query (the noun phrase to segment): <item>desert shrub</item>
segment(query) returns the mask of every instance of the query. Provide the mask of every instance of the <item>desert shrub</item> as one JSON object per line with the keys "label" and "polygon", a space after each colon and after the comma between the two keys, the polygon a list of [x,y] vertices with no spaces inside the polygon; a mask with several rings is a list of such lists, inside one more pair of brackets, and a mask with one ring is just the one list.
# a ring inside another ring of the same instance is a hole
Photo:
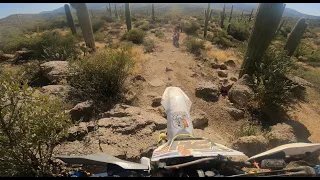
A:
{"label": "desert shrub", "polygon": [[110,16],[102,16],[101,19],[104,20],[104,21],[109,23],[114,22],[114,19]]}
{"label": "desert shrub", "polygon": [[138,21],[137,17],[133,16],[131,16],[131,19],[133,22]]}
{"label": "desert shrub", "polygon": [[156,31],[155,36],[159,38],[160,39],[164,38],[164,33],[161,31]]}
{"label": "desert shrub", "polygon": [[155,44],[153,40],[149,39],[148,39],[144,41],[143,44],[145,51],[146,52],[148,53],[153,52],[154,48],[155,48]]}
{"label": "desert shrub", "polygon": [[217,44],[221,46],[223,48],[228,48],[233,46],[231,40],[230,42],[230,37],[231,36],[227,35],[226,31],[222,30],[223,31],[219,31],[211,38],[213,39],[207,39],[210,41],[215,44]]}
{"label": "desert shrub", "polygon": [[311,50],[311,49],[307,44],[306,42],[302,41],[301,41],[296,49],[294,53],[294,56],[298,58],[300,56],[304,56],[308,54],[310,54]]}
{"label": "desert shrub", "polygon": [[51,99],[47,96],[39,94],[35,95],[33,89],[27,86],[20,75],[14,76],[9,73],[2,73],[0,80],[0,109],[1,107],[0,114],[0,168],[0,176],[50,176],[52,171],[53,165],[51,159],[53,150],[61,138],[65,136],[70,123],[69,115],[64,113],[64,104],[57,99]]}
{"label": "desert shrub", "polygon": [[186,23],[185,23],[183,27],[184,32],[189,35],[192,35],[196,33],[196,31],[200,29],[200,25],[198,23],[194,22],[188,23],[190,22]]}
{"label": "desert shrub", "polygon": [[142,44],[144,40],[145,36],[145,32],[140,29],[134,29],[130,31],[125,33],[122,37],[121,40],[127,40],[132,42],[136,44]]}
{"label": "desert shrub", "polygon": [[307,59],[306,63],[311,66],[318,67],[320,66],[320,51],[318,50],[316,51],[315,51],[311,54],[307,55]]}
{"label": "desert shrub", "polygon": [[106,34],[103,32],[96,32],[94,35],[94,39],[97,41],[104,41],[105,37],[106,39]]}
{"label": "desert shrub", "polygon": [[293,96],[292,91],[295,86],[293,83],[286,78],[286,75],[292,71],[293,65],[293,61],[286,54],[283,50],[278,50],[273,47],[269,47],[269,48],[265,54],[262,58],[261,64],[257,65],[256,71],[254,72],[253,79],[253,89],[255,93],[254,101],[256,106],[255,108],[260,110],[263,112],[268,112],[273,110],[278,111],[287,110],[285,109],[289,106],[293,99],[292,96]]}
{"label": "desert shrub", "polygon": [[55,60],[65,60],[69,58],[72,58],[77,56],[76,45],[76,38],[71,35],[65,35],[65,36],[56,31],[49,31],[51,32],[46,32],[31,39],[30,39],[29,43],[26,48],[35,52],[34,54],[34,58],[36,59],[43,60],[49,59],[50,60],[54,59]]}
{"label": "desert shrub", "polygon": [[104,27],[104,23],[106,23],[102,20],[98,20],[100,21],[93,21],[92,24],[93,33],[97,32],[98,31],[102,28]]}
{"label": "desert shrub", "polygon": [[14,31],[7,31],[2,34],[1,33],[0,42],[0,50],[1,50],[5,53],[13,53],[18,50],[20,50],[28,45],[28,38],[23,35],[22,32]]}
{"label": "desert shrub", "polygon": [[203,50],[205,47],[205,41],[197,38],[188,38],[186,42],[186,46],[188,51],[196,55],[200,55],[202,49]]}
{"label": "desert shrub", "polygon": [[92,55],[86,57],[79,61],[74,61],[71,65],[70,71],[75,74],[70,81],[71,86],[72,86],[79,90],[79,95],[85,99],[92,99],[98,102],[110,102],[119,98],[124,85],[123,85],[126,78],[130,72],[134,62],[132,53],[130,49],[123,49],[119,50],[106,48],[105,50],[99,51]]}
{"label": "desert shrub", "polygon": [[229,35],[230,35],[234,38],[240,41],[244,41],[249,39],[250,35],[250,31],[249,30],[248,25],[246,25],[246,24],[235,21],[231,24],[231,27],[229,33],[228,31]]}
{"label": "desert shrub", "polygon": [[262,130],[261,126],[256,122],[250,121],[246,121],[248,122],[243,123],[240,127],[238,131],[237,133],[236,131],[236,135],[237,137],[250,136],[255,136],[259,134]]}
{"label": "desert shrub", "polygon": [[148,22],[144,22],[140,27],[139,25],[139,28],[145,31],[147,31],[151,28],[150,27]]}
{"label": "desert shrub", "polygon": [[139,20],[141,21],[136,21],[134,24],[135,27],[138,27],[145,23],[145,21],[143,20]]}

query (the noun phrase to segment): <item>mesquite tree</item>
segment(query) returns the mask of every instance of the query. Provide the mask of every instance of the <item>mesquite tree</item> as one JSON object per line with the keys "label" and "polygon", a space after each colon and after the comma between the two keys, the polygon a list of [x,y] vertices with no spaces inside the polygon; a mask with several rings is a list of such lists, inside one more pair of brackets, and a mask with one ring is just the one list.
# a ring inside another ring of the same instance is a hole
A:
{"label": "mesquite tree", "polygon": [[125,3],[125,14],[127,29],[127,31],[130,31],[132,29],[131,18],[130,11],[130,7],[129,3]]}
{"label": "mesquite tree", "polygon": [[241,77],[245,74],[251,75],[255,72],[256,66],[260,64],[261,58],[269,46],[274,36],[283,14],[285,5],[282,3],[260,3],[257,12],[253,28],[252,33],[249,40],[247,50],[245,54],[243,63],[242,64],[240,72],[239,77]]}
{"label": "mesquite tree", "polygon": [[152,21],[155,21],[155,17],[154,4],[152,4]]}
{"label": "mesquite tree", "polygon": [[211,10],[210,12],[210,4],[212,3],[208,3],[207,10],[205,10],[205,19],[204,34],[204,38],[206,38],[207,34],[207,30],[209,19],[211,18],[212,12]]}
{"label": "mesquite tree", "polygon": [[233,4],[232,6],[229,19],[229,24],[231,22],[233,9]]}
{"label": "mesquite tree", "polygon": [[307,27],[306,21],[305,18],[300,18],[293,29],[289,35],[286,43],[284,49],[288,51],[288,55],[291,56],[292,56],[295,50],[299,44],[303,34],[305,31]]}
{"label": "mesquite tree", "polygon": [[70,28],[73,35],[76,35],[76,30],[74,22],[72,16],[69,5],[67,4],[64,5],[66,17],[67,18],[67,22]]}
{"label": "mesquite tree", "polygon": [[95,51],[95,42],[92,27],[91,21],[87,7],[85,3],[70,3],[71,6],[75,9],[76,9],[78,19],[80,27],[82,31],[83,36],[87,47],[91,48],[92,51]]}

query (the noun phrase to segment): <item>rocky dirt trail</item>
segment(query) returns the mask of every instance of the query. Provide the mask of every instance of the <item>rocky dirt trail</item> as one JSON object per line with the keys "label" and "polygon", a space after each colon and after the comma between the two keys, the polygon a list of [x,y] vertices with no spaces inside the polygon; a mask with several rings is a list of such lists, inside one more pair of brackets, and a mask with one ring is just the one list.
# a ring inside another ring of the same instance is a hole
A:
{"label": "rocky dirt trail", "polygon": [[236,122],[223,108],[227,103],[226,99],[220,95],[219,101],[215,102],[207,102],[195,96],[195,90],[199,82],[210,81],[214,83],[218,83],[219,79],[215,70],[202,64],[202,62],[198,61],[194,56],[183,49],[181,44],[187,36],[183,33],[181,33],[180,42],[180,48],[174,47],[171,40],[172,33],[170,31],[165,34],[167,40],[163,41],[151,36],[155,41],[158,50],[152,54],[150,60],[144,63],[142,67],[141,76],[145,78],[146,82],[139,87],[138,98],[135,105],[150,111],[157,111],[163,108],[155,108],[151,107],[152,101],[155,97],[161,97],[167,86],[173,86],[180,87],[185,92],[192,102],[191,113],[191,117],[195,119],[199,112],[204,111],[208,120],[208,126],[201,129],[195,129],[196,135],[209,138],[215,142],[223,144],[228,144],[240,122]]}

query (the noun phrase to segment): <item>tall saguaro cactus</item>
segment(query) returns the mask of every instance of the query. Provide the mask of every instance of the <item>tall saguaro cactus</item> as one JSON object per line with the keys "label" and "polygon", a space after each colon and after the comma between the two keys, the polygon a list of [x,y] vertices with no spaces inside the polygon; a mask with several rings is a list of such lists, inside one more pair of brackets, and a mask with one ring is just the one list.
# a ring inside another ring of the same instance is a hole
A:
{"label": "tall saguaro cactus", "polygon": [[243,17],[243,12],[244,12],[243,10],[241,16],[240,21],[242,21]]}
{"label": "tall saguaro cactus", "polygon": [[299,44],[303,34],[305,31],[307,27],[306,21],[305,18],[300,18],[293,29],[290,33],[289,35],[286,43],[284,49],[288,51],[288,55],[291,56],[292,56],[295,50]]}
{"label": "tall saguaro cactus", "polygon": [[233,9],[233,5],[232,5],[229,19],[229,24],[231,22]]}
{"label": "tall saguaro cactus", "polygon": [[109,3],[109,9],[108,7],[109,11],[110,16],[112,16],[111,3]]}
{"label": "tall saguaro cactus", "polygon": [[220,13],[221,19],[220,25],[222,29],[223,27],[224,29],[224,20],[226,15],[225,14],[225,3],[223,9],[224,10]]}
{"label": "tall saguaro cactus", "polygon": [[73,35],[76,35],[76,30],[74,22],[72,16],[70,8],[68,4],[66,4],[64,5],[66,17],[67,18],[67,22],[70,28]]}
{"label": "tall saguaro cactus", "polygon": [[286,23],[286,19],[283,19],[275,34],[275,37],[278,35],[281,30],[281,29],[284,25]]}
{"label": "tall saguaro cactus", "polygon": [[262,57],[269,46],[274,36],[283,14],[284,8],[284,3],[260,3],[258,7],[256,17],[254,23],[253,29],[248,44],[247,50],[245,54],[243,63],[242,64],[240,72],[239,77],[241,77],[245,74],[251,75],[255,72],[256,64],[260,63]]}
{"label": "tall saguaro cactus", "polygon": [[210,17],[212,14],[210,10],[210,4],[212,3],[208,3],[207,10],[205,10],[205,19],[204,34],[204,38],[206,38],[207,34],[207,30],[209,19],[212,17]]}
{"label": "tall saguaro cactus", "polygon": [[130,8],[129,3],[125,3],[125,14],[127,29],[127,31],[130,31],[132,29],[131,18]]}
{"label": "tall saguaro cactus", "polygon": [[254,9],[252,9],[249,19],[249,22],[251,22],[252,17]]}
{"label": "tall saguaro cactus", "polygon": [[152,4],[152,21],[155,21],[155,17],[154,4]]}
{"label": "tall saguaro cactus", "polygon": [[115,17],[118,18],[118,14],[116,4],[114,4],[115,8]]}
{"label": "tall saguaro cactus", "polygon": [[95,42],[92,27],[91,21],[87,7],[85,3],[70,3],[71,6],[75,9],[76,9],[78,19],[80,27],[82,31],[83,36],[87,47],[91,48],[92,51],[95,51]]}

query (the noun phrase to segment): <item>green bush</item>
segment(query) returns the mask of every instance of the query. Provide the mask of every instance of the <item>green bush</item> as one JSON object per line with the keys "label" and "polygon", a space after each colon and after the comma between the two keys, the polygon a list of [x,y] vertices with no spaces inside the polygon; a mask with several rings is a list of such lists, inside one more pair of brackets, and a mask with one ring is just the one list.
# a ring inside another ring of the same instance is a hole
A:
{"label": "green bush", "polygon": [[93,33],[97,32],[98,31],[102,28],[104,27],[104,23],[106,23],[102,20],[98,20],[100,21],[93,21],[92,24]]}
{"label": "green bush", "polygon": [[66,135],[70,122],[70,116],[64,113],[64,104],[60,101],[56,99],[49,99],[49,97],[39,94],[34,94],[34,90],[25,84],[21,75],[15,76],[9,73],[2,73],[0,76],[0,109],[0,145],[0,176],[51,176],[53,166],[51,162],[52,153],[54,148],[61,139]]}
{"label": "green bush", "polygon": [[150,27],[148,22],[144,22],[140,27],[139,25],[139,28],[145,31],[147,31],[151,28]]}
{"label": "green bush", "polygon": [[143,43],[145,51],[145,52],[149,53],[154,51],[155,45],[154,41],[149,39],[148,39],[143,42]]}
{"label": "green bush", "polygon": [[243,123],[240,127],[237,133],[236,132],[237,137],[250,136],[255,136],[259,134],[262,130],[261,126],[256,122],[246,121],[248,122]]}
{"label": "green bush", "polygon": [[284,51],[270,47],[262,58],[261,64],[257,66],[257,69],[253,76],[254,81],[253,86],[254,91],[255,95],[254,101],[256,105],[256,109],[260,109],[264,112],[277,111],[285,110],[289,106],[293,99],[292,89],[296,87],[293,83],[286,78],[286,75],[291,72],[293,66],[293,62],[290,57],[288,57]]}
{"label": "green bush", "polygon": [[161,31],[156,31],[155,36],[160,39],[164,38],[164,33]]}
{"label": "green bush", "polygon": [[92,55],[86,57],[81,60],[74,61],[71,65],[70,71],[75,74],[70,81],[70,85],[79,90],[79,96],[85,99],[91,99],[97,102],[109,102],[118,99],[124,86],[124,82],[126,78],[129,74],[134,62],[133,60],[133,56],[130,49],[123,49],[119,50],[106,48],[105,50],[99,51]]}
{"label": "green bush", "polygon": [[310,53],[307,57],[307,61],[306,63],[311,66],[315,67],[319,67],[320,65],[320,51],[318,50],[316,51],[314,51],[311,55]]}
{"label": "green bush", "polygon": [[198,23],[194,22],[188,23],[190,22],[186,23],[185,23],[183,27],[184,32],[189,35],[192,35],[196,33],[198,29],[199,30],[200,29],[200,25]]}
{"label": "green bush", "polygon": [[200,55],[201,54],[201,50],[203,50],[205,48],[204,43],[205,45],[205,41],[197,38],[191,37],[193,38],[188,38],[186,42],[186,46],[188,51],[196,55]]}
{"label": "green bush", "polygon": [[96,32],[94,35],[94,39],[97,41],[104,41],[105,37],[106,39],[106,34],[103,32]]}
{"label": "green bush", "polygon": [[146,34],[145,33],[145,32],[140,29],[134,29],[130,31],[125,33],[122,37],[121,40],[127,40],[133,42],[135,44],[142,44],[144,40]]}
{"label": "green bush", "polygon": [[310,47],[308,47],[308,46],[305,42],[301,41],[296,49],[294,53],[294,56],[298,58],[300,56],[304,56],[310,53],[311,49],[310,51]]}
{"label": "green bush", "polygon": [[233,46],[231,40],[230,42],[230,37],[231,36],[227,35],[226,31],[222,30],[223,31],[219,31],[215,34],[216,35],[211,38],[213,39],[207,39],[210,41],[215,44],[216,44],[220,45],[223,48],[228,48]]}
{"label": "green bush", "polygon": [[0,41],[0,50],[1,50],[5,53],[13,53],[18,50],[20,50],[28,46],[28,38],[24,36],[22,32],[14,31],[6,31],[1,34]]}
{"label": "green bush", "polygon": [[102,16],[101,19],[109,23],[114,22],[114,19],[110,16]]}
{"label": "green bush", "polygon": [[248,25],[234,21],[231,25],[230,31],[228,32],[230,36],[231,35],[234,38],[240,41],[245,41],[249,39],[250,35],[250,33]]}
{"label": "green bush", "polygon": [[56,31],[49,31],[51,32],[46,32],[34,38],[30,39],[29,43],[26,48],[35,52],[34,57],[36,59],[43,60],[65,60],[69,58],[73,58],[77,56],[76,44],[76,40],[74,36],[70,35],[65,35],[65,36]]}

